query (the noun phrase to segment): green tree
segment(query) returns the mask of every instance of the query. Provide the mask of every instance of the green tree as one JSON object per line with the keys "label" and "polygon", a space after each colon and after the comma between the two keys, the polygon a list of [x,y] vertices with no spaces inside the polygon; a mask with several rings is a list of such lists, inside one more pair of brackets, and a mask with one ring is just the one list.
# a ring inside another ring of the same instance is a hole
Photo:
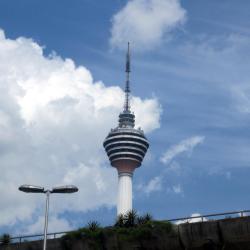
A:
{"label": "green tree", "polygon": [[114,226],[117,227],[124,227],[125,225],[125,220],[126,220],[123,214],[121,214],[117,216],[116,221]]}
{"label": "green tree", "polygon": [[125,226],[128,227],[134,227],[136,225],[137,217],[138,219],[137,212],[134,210],[130,210],[132,211],[128,211],[125,215]]}

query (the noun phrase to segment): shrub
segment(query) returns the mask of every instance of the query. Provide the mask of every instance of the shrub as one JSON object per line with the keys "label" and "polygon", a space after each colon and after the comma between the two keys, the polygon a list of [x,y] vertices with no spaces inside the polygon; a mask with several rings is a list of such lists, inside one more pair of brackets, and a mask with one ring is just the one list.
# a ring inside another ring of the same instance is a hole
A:
{"label": "shrub", "polygon": [[148,213],[147,212],[144,216],[145,221],[147,222],[151,222],[153,220],[153,216],[150,214]]}
{"label": "shrub", "polygon": [[140,225],[144,225],[146,223],[144,217],[142,216],[138,216],[137,220],[137,224]]}
{"label": "shrub", "polygon": [[118,216],[114,227],[101,228],[99,223],[95,221],[90,221],[85,228],[81,228],[76,231],[67,234],[62,237],[61,243],[64,250],[71,250],[76,241],[81,242],[81,241],[86,242],[90,248],[88,249],[104,249],[101,247],[106,244],[105,242],[111,239],[116,242],[114,245],[117,244],[122,246],[128,242],[135,242],[143,244],[149,240],[153,240],[167,234],[174,235],[177,231],[174,225],[167,221],[156,221],[152,220],[152,216],[150,214],[146,214],[142,216],[137,216],[137,212],[133,210],[124,215],[120,215]]}
{"label": "shrub", "polygon": [[134,227],[136,224],[137,219],[138,215],[137,217],[137,212],[135,210],[131,210],[130,212],[129,210],[125,216],[125,226],[128,227]]}
{"label": "shrub", "polygon": [[61,243],[62,249],[67,250],[71,250],[73,245],[75,241],[80,240],[86,239],[90,239],[90,243],[88,243],[93,245],[91,249],[99,249],[99,245],[102,239],[103,235],[102,229],[97,221],[90,221],[87,226],[88,227],[83,228],[79,228],[78,230],[71,232],[68,233],[61,238]]}
{"label": "shrub", "polygon": [[96,230],[100,229],[100,224],[96,221],[90,221],[87,226],[87,229],[91,231],[98,231]]}
{"label": "shrub", "polygon": [[165,221],[155,221],[153,222],[154,226],[155,227],[166,232],[167,233],[169,233],[173,231],[173,224],[171,222]]}
{"label": "shrub", "polygon": [[151,224],[153,220],[153,218],[151,214],[147,213],[146,214],[142,216],[138,216],[136,211],[134,210],[130,210],[132,211],[128,211],[125,215],[122,214],[118,215],[118,216],[114,225],[116,227],[132,227],[139,226],[147,224]]}
{"label": "shrub", "polygon": [[121,215],[118,215],[114,226],[117,227],[124,227],[125,223],[125,218],[123,214],[119,214]]}
{"label": "shrub", "polygon": [[135,240],[137,240],[150,239],[152,236],[152,230],[150,228],[140,227],[142,228],[137,228],[133,230],[132,234]]}
{"label": "shrub", "polygon": [[11,238],[9,234],[3,234],[0,238],[1,245],[7,245],[11,243]]}
{"label": "shrub", "polygon": [[152,222],[153,218],[152,215],[151,215],[148,213],[143,216],[139,216],[137,219],[137,224],[140,225],[144,225],[150,222]]}

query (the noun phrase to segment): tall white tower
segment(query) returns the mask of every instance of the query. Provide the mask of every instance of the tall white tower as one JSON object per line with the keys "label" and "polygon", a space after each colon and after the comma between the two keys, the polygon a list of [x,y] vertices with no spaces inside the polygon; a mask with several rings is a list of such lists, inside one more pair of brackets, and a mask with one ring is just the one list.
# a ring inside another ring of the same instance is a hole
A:
{"label": "tall white tower", "polygon": [[117,128],[112,129],[106,138],[103,144],[112,166],[116,168],[118,172],[118,190],[117,211],[117,215],[126,213],[132,209],[132,179],[134,170],[138,167],[140,167],[142,161],[147,151],[149,144],[142,130],[134,128],[135,124],[135,115],[131,112],[130,107],[130,83],[129,79],[130,73],[130,57],[129,42],[128,44],[128,50],[126,58],[126,75],[125,98],[124,110],[119,116],[119,123]]}

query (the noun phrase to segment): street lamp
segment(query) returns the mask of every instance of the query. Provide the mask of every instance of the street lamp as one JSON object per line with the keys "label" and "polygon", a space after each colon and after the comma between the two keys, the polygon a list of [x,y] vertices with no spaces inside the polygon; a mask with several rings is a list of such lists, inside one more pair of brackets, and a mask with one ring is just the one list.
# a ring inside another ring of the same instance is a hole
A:
{"label": "street lamp", "polygon": [[28,193],[45,193],[46,195],[46,203],[45,216],[44,235],[44,239],[43,250],[46,250],[47,237],[48,221],[49,199],[49,195],[52,193],[73,193],[78,191],[78,189],[76,186],[70,185],[55,187],[50,190],[49,189],[47,190],[43,187],[41,187],[33,185],[23,185],[19,187],[19,189],[20,191]]}

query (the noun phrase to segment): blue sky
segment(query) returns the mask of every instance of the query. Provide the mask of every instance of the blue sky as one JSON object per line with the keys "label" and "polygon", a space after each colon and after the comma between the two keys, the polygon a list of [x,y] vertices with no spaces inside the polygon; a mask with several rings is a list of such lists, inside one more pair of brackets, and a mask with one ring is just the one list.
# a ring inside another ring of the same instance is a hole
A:
{"label": "blue sky", "polygon": [[[145,126],[150,145],[150,150],[141,168],[136,171],[134,177],[134,207],[139,213],[150,212],[157,219],[163,219],[187,216],[197,212],[202,214],[249,209],[248,195],[250,170],[249,140],[250,90],[249,64],[250,38],[249,1],[215,1],[139,0],[127,1],[123,0],[103,1],[86,0],[64,1],[25,1],[1,0],[0,5],[0,29],[4,31],[5,38],[17,43],[18,37],[30,38],[35,43],[44,48],[43,60],[51,58],[52,67],[59,71],[58,75],[70,85],[70,77],[64,75],[62,69],[66,58],[71,58],[77,67],[82,66],[90,71],[94,81],[89,80],[86,72],[80,74],[90,85],[99,81],[103,82],[103,95],[95,87],[90,91],[97,92],[101,108],[109,107],[103,99],[114,92],[122,98],[121,90],[114,86],[124,87],[124,65],[126,41],[124,33],[115,33],[120,40],[114,40],[114,27],[123,31],[123,25],[132,25],[127,35],[132,44],[132,87],[133,95],[140,98],[135,104],[141,124]],[[12,102],[14,92],[21,91],[28,92],[30,81],[36,86],[36,77],[45,66],[35,57],[31,64],[37,65],[38,73],[30,66],[25,68],[24,76],[16,70],[20,77],[15,81],[24,89],[18,90],[13,87],[11,81],[6,86],[1,82],[3,90],[8,89],[8,95],[3,97],[2,110],[13,119],[13,129],[5,133],[16,138],[10,142],[3,139],[1,144],[0,161],[6,174],[0,181],[2,188],[6,183],[13,188],[13,196],[18,202],[6,197],[0,207],[1,217],[6,215],[6,220],[0,220],[0,231],[18,234],[21,230],[27,232],[38,231],[42,225],[43,199],[32,196],[23,200],[24,194],[16,192],[9,175],[17,172],[20,165],[30,163],[25,169],[29,175],[39,169],[43,175],[34,179],[41,184],[53,185],[53,181],[60,182],[60,178],[74,180],[75,166],[88,165],[90,171],[92,163],[95,169],[94,175],[100,175],[104,186],[115,190],[115,170],[110,167],[101,144],[110,127],[115,127],[121,101],[115,100],[109,111],[100,111],[97,118],[90,115],[85,117],[85,105],[76,110],[75,116],[68,122],[67,117],[71,117],[66,104],[75,100],[60,97],[52,99],[60,110],[60,122],[56,123],[51,115],[49,123],[43,123],[50,111],[49,102],[38,111],[39,117],[30,115],[29,105],[33,106],[38,105],[32,98],[22,102]],[[112,224],[115,217],[115,194],[107,189],[98,196],[92,187],[83,186],[84,196],[64,197],[59,201],[55,199],[55,203],[63,205],[63,200],[70,199],[75,209],[67,205],[65,209],[51,203],[53,226],[51,230],[70,229],[85,225],[89,220],[98,220],[104,225]],[[15,52],[9,61],[0,48],[0,71],[4,79],[12,79],[11,73],[2,66],[8,60],[8,68],[17,67],[21,57],[15,57],[19,52]],[[20,46],[20,56],[32,59],[30,40],[25,40]],[[141,23],[148,3],[155,10],[156,20],[146,19]],[[60,164],[64,165],[65,175],[58,175],[56,180],[51,177],[47,180],[44,176],[60,172]],[[43,163],[50,164],[39,160],[49,155],[52,157],[51,169],[43,167]],[[41,93],[46,93],[46,76],[41,75]],[[84,161],[84,154],[97,156],[98,160],[93,164],[93,158]],[[74,154],[64,146],[64,140],[73,145]],[[138,7],[141,11],[134,20],[130,14]],[[157,13],[161,4],[166,7],[165,14]],[[51,137],[52,132],[55,133],[54,141],[48,143],[44,138]],[[28,178],[20,176],[20,183],[32,180],[32,175]],[[9,215],[16,207],[26,215],[20,216],[21,212]],[[27,209],[21,202],[30,202],[33,208]],[[124,18],[120,23],[113,17],[120,14]],[[16,151],[23,142],[28,140],[31,142]],[[66,82],[63,88],[77,95],[72,89],[68,90]],[[94,125],[85,122],[84,118],[92,120]],[[101,132],[93,135],[94,131],[91,126]],[[144,100],[152,101],[148,107]],[[137,32],[132,32],[134,27],[138,28]],[[107,200],[99,197],[107,195]],[[148,117],[153,119],[146,123]],[[92,186],[99,181],[95,179]],[[31,69],[32,77],[28,77]],[[167,7],[174,7],[171,11]]]}

